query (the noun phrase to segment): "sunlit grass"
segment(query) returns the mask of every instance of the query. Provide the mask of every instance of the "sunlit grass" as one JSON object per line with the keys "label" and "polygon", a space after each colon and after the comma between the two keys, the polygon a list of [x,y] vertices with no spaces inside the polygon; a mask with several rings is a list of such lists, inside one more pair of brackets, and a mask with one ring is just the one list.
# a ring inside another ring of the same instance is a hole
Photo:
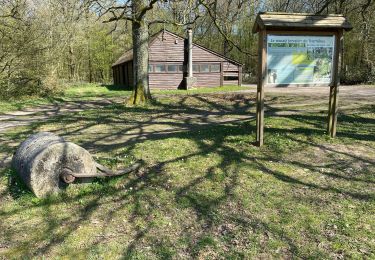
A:
{"label": "sunlit grass", "polygon": [[[2,145],[0,152],[10,154],[16,149],[7,142],[20,142],[33,133],[40,131],[52,131],[90,150],[97,161],[114,169],[121,168],[138,159],[145,160],[145,166],[139,172],[116,178],[96,180],[91,184],[81,186],[73,185],[59,195],[43,199],[36,199],[9,168],[2,170],[0,178],[0,258],[101,258],[168,259],[191,258],[202,259],[305,258],[373,258],[375,245],[375,196],[374,192],[375,174],[375,106],[341,99],[342,105],[336,140],[326,135],[326,103],[315,103],[310,96],[266,95],[267,110],[265,120],[265,147],[259,148],[251,145],[255,138],[255,94],[238,95],[229,92],[222,95],[159,95],[151,105],[143,107],[127,107],[121,104],[116,104],[53,116],[49,120],[10,130],[0,135]],[[83,89],[79,88],[65,97],[71,98]],[[306,105],[290,106],[297,103]]]}
{"label": "sunlit grass", "polygon": [[[70,101],[76,101],[93,100],[105,98],[126,98],[131,95],[131,91],[127,90],[120,86],[108,85],[103,85],[92,83],[81,83],[70,85],[59,94],[49,97],[42,98],[33,96],[27,97],[16,98],[9,100],[0,100],[0,113],[8,111],[24,109],[26,107],[30,107]],[[199,94],[223,92],[228,92],[246,90],[250,87],[228,86],[222,86],[224,87],[200,88],[194,88],[190,90],[153,90],[151,94],[176,95],[186,95]]]}
{"label": "sunlit grass", "polygon": [[90,98],[117,97],[125,97],[130,95],[131,91],[128,90],[124,90],[123,88],[119,86],[107,85],[91,84],[87,83],[88,84],[81,84],[73,85],[68,88],[64,91],[64,93],[63,97],[68,98]]}

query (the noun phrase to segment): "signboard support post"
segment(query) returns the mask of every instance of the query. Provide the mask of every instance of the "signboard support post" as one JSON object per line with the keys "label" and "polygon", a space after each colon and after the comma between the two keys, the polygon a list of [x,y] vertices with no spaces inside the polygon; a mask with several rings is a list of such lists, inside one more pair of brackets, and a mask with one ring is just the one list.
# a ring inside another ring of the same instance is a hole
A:
{"label": "signboard support post", "polygon": [[329,97],[328,120],[327,132],[332,138],[336,136],[337,119],[338,109],[338,96],[340,81],[340,74],[342,69],[343,43],[343,30],[350,31],[353,27],[343,15],[336,14],[328,15],[305,14],[295,13],[282,13],[262,12],[258,14],[254,24],[253,33],[259,33],[258,66],[258,78],[256,104],[256,140],[255,145],[260,146],[264,145],[264,88],[268,86],[286,86],[293,85],[295,86],[322,85],[330,87]]}
{"label": "signboard support post", "polygon": [[257,97],[256,120],[256,130],[257,128],[256,137],[256,145],[261,147],[264,143],[264,135],[263,137],[264,129],[264,85],[266,78],[265,62],[266,56],[266,33],[264,30],[259,33],[259,45],[260,47],[258,53],[258,74]]}
{"label": "signboard support post", "polygon": [[336,135],[337,122],[338,106],[338,95],[340,82],[341,64],[343,52],[343,34],[341,30],[336,37],[336,47],[337,49],[335,57],[333,76],[333,83],[330,87],[329,99],[328,120],[328,133],[333,139]]}

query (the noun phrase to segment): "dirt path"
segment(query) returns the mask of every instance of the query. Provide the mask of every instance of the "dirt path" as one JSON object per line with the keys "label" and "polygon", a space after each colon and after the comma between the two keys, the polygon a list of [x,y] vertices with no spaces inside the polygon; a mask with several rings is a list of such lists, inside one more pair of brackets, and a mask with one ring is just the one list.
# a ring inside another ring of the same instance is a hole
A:
{"label": "dirt path", "polygon": [[[265,87],[265,93],[280,94],[289,94],[306,95],[323,96],[329,94],[329,88],[327,87],[270,87]],[[375,98],[375,87],[366,85],[359,85],[355,86],[340,86],[340,91],[339,95],[344,97],[351,96],[355,97],[358,96],[365,96]],[[239,92],[243,93],[252,93],[256,92],[256,85],[245,85],[243,86],[251,88],[249,90],[241,91]]]}

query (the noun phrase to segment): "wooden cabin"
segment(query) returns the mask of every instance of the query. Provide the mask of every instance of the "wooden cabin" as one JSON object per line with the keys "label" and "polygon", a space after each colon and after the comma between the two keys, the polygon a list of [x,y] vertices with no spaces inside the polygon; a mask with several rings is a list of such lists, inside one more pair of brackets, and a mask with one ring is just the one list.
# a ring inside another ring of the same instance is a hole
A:
{"label": "wooden cabin", "polygon": [[[151,37],[149,44],[149,85],[151,89],[186,89],[187,66],[189,53],[187,45],[188,40],[171,32],[166,30],[162,30]],[[211,87],[229,85],[242,85],[242,64],[226,57],[216,52],[194,43],[192,45],[192,63],[193,75],[196,79],[195,87]],[[133,49],[127,51],[112,65],[114,82],[115,85],[120,85],[127,89],[132,89],[134,85],[133,68]]]}

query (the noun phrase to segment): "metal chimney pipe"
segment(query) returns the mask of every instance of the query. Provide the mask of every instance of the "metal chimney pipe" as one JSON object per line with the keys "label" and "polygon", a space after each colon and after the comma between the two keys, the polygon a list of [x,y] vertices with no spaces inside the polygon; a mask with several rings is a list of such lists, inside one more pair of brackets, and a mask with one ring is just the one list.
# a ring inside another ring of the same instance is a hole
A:
{"label": "metal chimney pipe", "polygon": [[190,27],[188,30],[188,77],[193,77],[193,69],[192,52],[193,45],[192,40],[192,30]]}

